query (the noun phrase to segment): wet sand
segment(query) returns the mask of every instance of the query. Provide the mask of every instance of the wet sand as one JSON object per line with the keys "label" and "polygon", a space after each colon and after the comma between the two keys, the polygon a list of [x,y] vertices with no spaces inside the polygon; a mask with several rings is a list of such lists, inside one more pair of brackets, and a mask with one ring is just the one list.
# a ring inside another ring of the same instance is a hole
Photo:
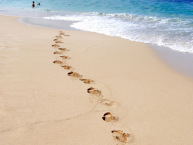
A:
{"label": "wet sand", "polygon": [[184,75],[185,75],[190,78],[193,79],[193,54],[191,53],[184,53],[172,50],[172,49],[167,48],[163,47],[153,46],[154,49],[158,57],[164,62],[172,68],[178,72],[183,74]]}

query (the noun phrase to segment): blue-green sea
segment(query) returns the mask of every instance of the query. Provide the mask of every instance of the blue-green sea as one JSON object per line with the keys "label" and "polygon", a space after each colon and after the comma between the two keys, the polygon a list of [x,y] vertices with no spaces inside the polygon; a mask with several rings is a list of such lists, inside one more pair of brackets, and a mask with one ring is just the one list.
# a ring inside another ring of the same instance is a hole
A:
{"label": "blue-green sea", "polygon": [[[57,23],[51,23],[53,28],[63,24],[62,21],[71,21],[71,27],[76,29],[100,33],[112,36],[116,36],[135,41],[144,42],[150,44],[156,44],[156,45],[168,47],[177,51],[193,53],[193,0],[39,0],[35,1],[35,8],[31,8],[32,2],[31,0],[0,0],[0,14],[9,15],[19,16],[27,18],[36,18],[46,20],[41,23],[47,23],[55,21]],[[40,2],[40,6],[36,5]]]}

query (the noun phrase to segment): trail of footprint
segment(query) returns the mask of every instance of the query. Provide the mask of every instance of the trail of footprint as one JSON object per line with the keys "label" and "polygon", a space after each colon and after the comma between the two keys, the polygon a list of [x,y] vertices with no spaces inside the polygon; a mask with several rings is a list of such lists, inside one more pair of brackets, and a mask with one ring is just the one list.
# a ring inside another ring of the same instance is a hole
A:
{"label": "trail of footprint", "polygon": [[[56,36],[56,37],[53,41],[56,43],[51,46],[60,50],[58,52],[58,50],[53,52],[53,54],[58,55],[63,55],[63,52],[68,50],[65,48],[61,48],[60,45],[56,44],[59,43],[63,43],[60,39],[63,37],[59,35],[60,36]],[[54,61],[53,62],[53,63],[58,64],[59,64],[65,68],[66,69],[70,69],[70,67],[68,66],[69,67],[62,65],[67,63],[65,62],[62,60],[62,61],[57,59],[59,58],[56,56],[56,60]],[[66,56],[61,56],[60,58],[65,59],[69,58],[68,59],[71,57]]]}
{"label": "trail of footprint", "polygon": [[[96,96],[97,98],[96,104],[95,105],[93,109],[94,112],[95,110],[95,109],[99,103],[103,105],[105,105],[109,107],[113,106],[117,106],[117,104],[116,102],[111,100],[111,99],[104,98],[100,90],[96,89],[92,87],[91,87],[87,89],[87,93],[91,94],[92,96]],[[114,139],[120,143],[124,144],[128,142],[129,138],[132,135],[130,134],[122,132],[124,131],[118,130],[112,130],[111,132]],[[63,34],[63,36],[69,36],[71,35],[67,35],[63,32],[61,30],[58,37],[57,35],[55,40],[54,38],[55,44],[51,46],[57,48],[61,51],[55,51],[54,54],[58,54],[61,55],[64,51],[68,51],[67,50],[66,48],[62,48],[57,44],[60,43],[64,43],[58,39],[61,39]],[[68,76],[79,79],[81,81],[86,84],[91,84],[95,83],[95,81],[90,79],[83,79],[81,74],[72,71],[68,73]],[[111,112],[107,112],[103,115],[102,119],[106,122],[116,122],[118,121],[118,117],[113,116]],[[60,67],[62,67],[67,70],[73,69],[72,68],[72,67],[68,65],[64,65]],[[71,58],[68,56],[63,55],[59,57],[65,60]],[[59,60],[56,60],[52,63],[54,63],[62,65],[63,63],[63,62]],[[100,85],[104,86],[104,88],[106,88],[110,94],[110,96],[112,96],[111,92],[104,84],[100,83]]]}
{"label": "trail of footprint", "polygon": [[[118,130],[113,130],[112,133],[112,135],[116,142],[117,141],[118,143],[125,144],[129,141],[130,134],[126,133],[122,132],[124,131]],[[113,116],[112,113],[108,112],[107,112],[103,115],[102,119],[106,122],[116,122],[118,121],[118,117]],[[92,86],[91,88],[87,89],[87,92],[93,95],[98,96],[102,96],[101,91],[98,90],[93,88]],[[105,99],[100,99],[107,102],[105,103],[108,103],[108,105],[113,105],[115,102]],[[99,103],[97,103],[96,102],[95,109],[98,104]]]}

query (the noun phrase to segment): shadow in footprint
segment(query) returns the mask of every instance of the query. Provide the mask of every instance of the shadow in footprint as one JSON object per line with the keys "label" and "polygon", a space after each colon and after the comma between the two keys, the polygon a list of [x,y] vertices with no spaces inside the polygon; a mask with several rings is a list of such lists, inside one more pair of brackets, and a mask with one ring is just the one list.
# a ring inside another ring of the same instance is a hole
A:
{"label": "shadow in footprint", "polygon": [[58,40],[56,41],[54,42],[56,43],[63,43],[63,42]]}
{"label": "shadow in footprint", "polygon": [[103,116],[102,119],[107,122],[114,122],[118,121],[118,117],[113,116],[110,112],[106,112]]}
{"label": "shadow in footprint", "polygon": [[75,78],[80,78],[78,79],[82,78],[82,74],[81,76],[79,73],[71,71],[72,72],[67,73],[69,74],[67,75]]}
{"label": "shadow in footprint", "polygon": [[52,54],[62,54],[62,52],[56,51]]}
{"label": "shadow in footprint", "polygon": [[68,51],[68,49],[66,48],[58,48],[59,50],[64,51]]}
{"label": "shadow in footprint", "polygon": [[52,47],[59,47],[59,45],[57,44],[53,44]]}
{"label": "shadow in footprint", "polygon": [[58,64],[63,64],[63,62],[59,60],[55,60],[54,62],[53,60],[53,63]]}

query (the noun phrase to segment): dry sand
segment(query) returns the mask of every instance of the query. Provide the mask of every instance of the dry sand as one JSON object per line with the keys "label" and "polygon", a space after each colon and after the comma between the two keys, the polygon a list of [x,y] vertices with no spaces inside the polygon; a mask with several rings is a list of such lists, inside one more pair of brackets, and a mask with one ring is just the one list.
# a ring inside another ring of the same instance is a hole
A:
{"label": "dry sand", "polygon": [[[64,36],[60,40],[64,43],[58,44],[62,47],[66,47],[69,50],[62,53],[70,58],[62,61],[67,65],[72,66],[72,71],[77,72],[85,78],[94,80],[95,84],[86,84],[76,78],[71,77],[66,74],[71,70],[66,70],[59,65],[52,62],[58,60],[63,60],[57,55],[52,53],[59,49],[51,47],[54,43],[53,39],[58,35],[60,30],[26,25],[19,23],[15,17],[0,16],[1,21],[0,26],[0,145],[106,145],[121,144],[112,137],[111,130],[121,130],[132,135],[128,139],[130,145],[193,145],[193,82],[188,78],[174,71],[158,59],[152,50],[142,43],[133,42],[119,38],[106,36],[94,33],[75,31],[64,31],[68,36]],[[110,112],[116,117],[118,117],[118,121],[105,122],[102,117],[105,112]],[[98,96],[87,93],[88,87],[93,87],[101,91],[102,95]],[[105,106],[100,103],[101,98],[116,101],[112,106]]]}

